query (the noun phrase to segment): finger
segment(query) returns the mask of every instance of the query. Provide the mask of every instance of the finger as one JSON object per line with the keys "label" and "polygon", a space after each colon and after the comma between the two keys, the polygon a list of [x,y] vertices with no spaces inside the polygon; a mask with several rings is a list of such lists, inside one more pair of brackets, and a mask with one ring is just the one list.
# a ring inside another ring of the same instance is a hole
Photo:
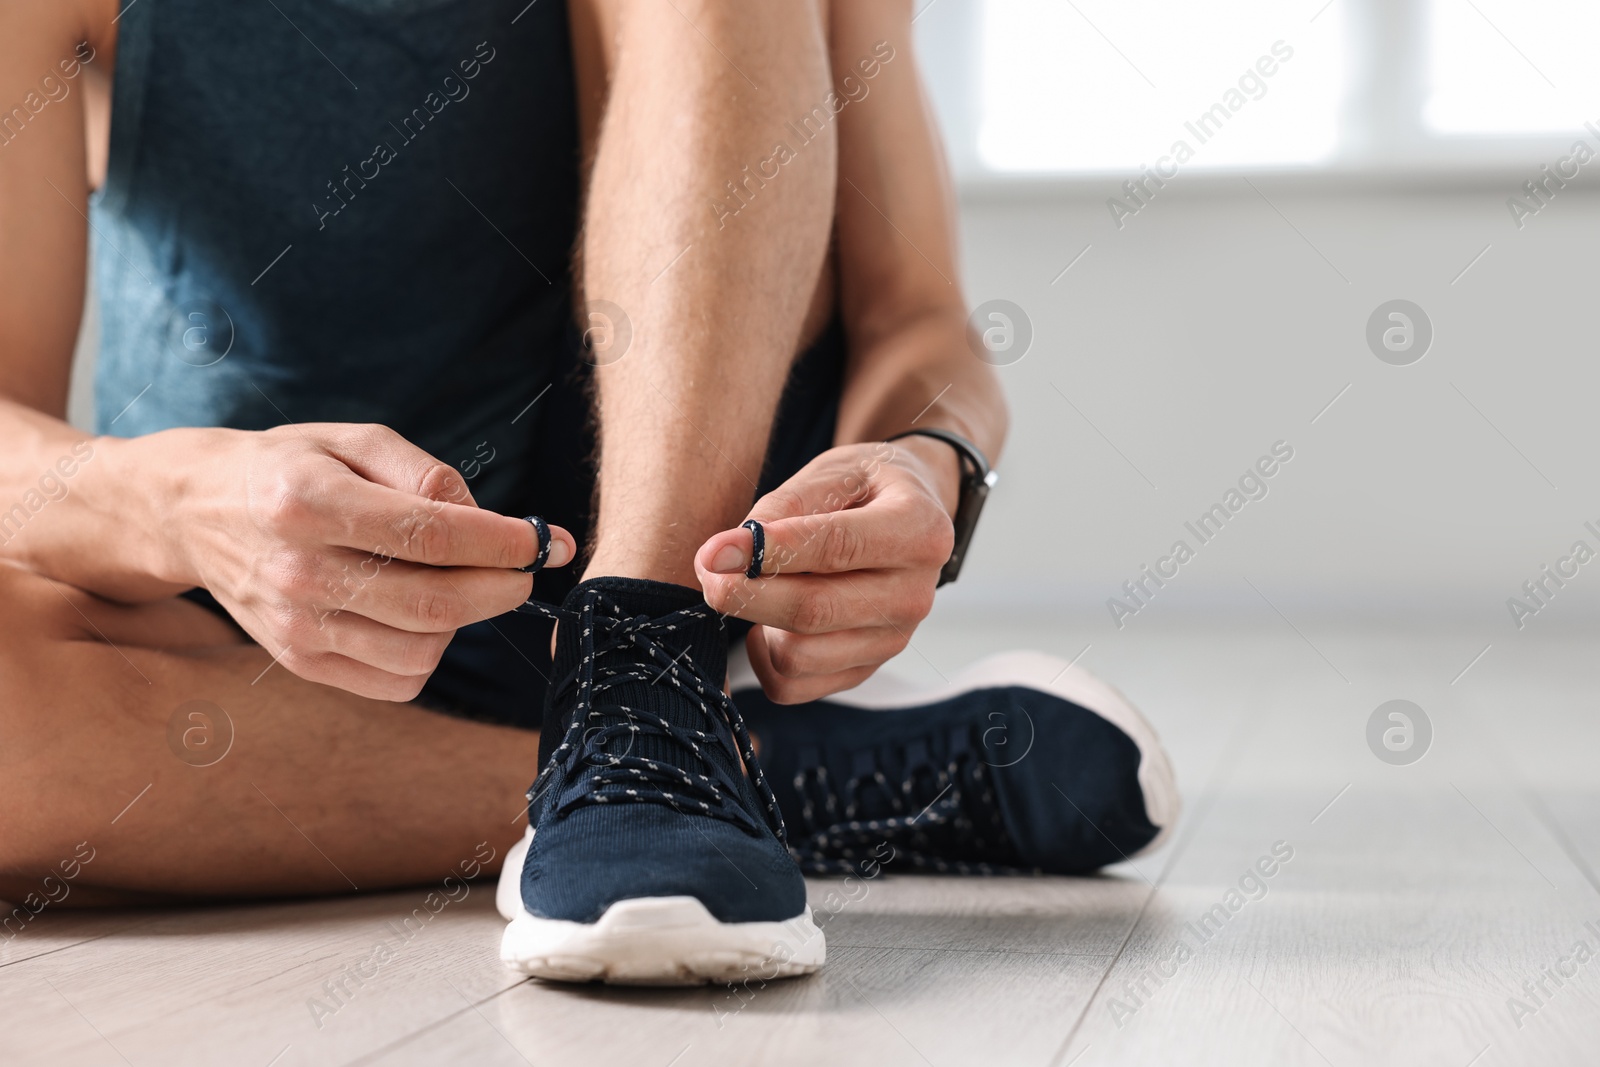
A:
{"label": "finger", "polygon": [[325,450],[368,481],[427,499],[474,507],[476,503],[460,472],[421,449],[390,428],[376,424],[322,424],[307,429]]}
{"label": "finger", "polygon": [[855,687],[875,673],[876,667],[857,667],[832,674],[797,679],[784,676],[774,669],[769,656],[764,636],[767,631],[761,627],[756,627],[747,638],[747,649],[752,667],[767,697],[778,704],[796,704],[817,700]]}
{"label": "finger", "polygon": [[814,458],[777,488],[761,497],[752,508],[748,517],[765,522],[811,514],[830,513],[858,506],[872,497],[877,489],[877,476],[894,453],[894,446],[885,441],[868,446],[851,446],[827,451]]}
{"label": "finger", "polygon": [[861,667],[877,667],[900,653],[908,646],[907,632],[886,626],[881,626],[819,635],[805,635],[762,627],[769,662],[777,674],[793,680],[822,677]]}
{"label": "finger", "polygon": [[953,523],[935,502],[908,492],[888,491],[863,507],[825,514],[803,516],[760,523],[761,552],[757,552],[757,533],[744,527],[712,536],[696,554],[696,568],[711,574],[747,574],[754,563],[761,562],[761,575],[785,573],[842,573],[861,570],[927,567],[940,567],[948,559],[953,543]]}
{"label": "finger", "polygon": [[[330,481],[315,491],[306,518],[316,525],[312,532],[334,545],[431,566],[518,568],[530,565],[539,554],[539,538],[533,525],[524,519],[505,516],[471,506],[425,499],[371,482],[348,478]],[[563,528],[550,525],[551,544],[546,566],[563,566],[575,557],[576,539]],[[291,531],[297,539],[305,537],[306,529]]]}
{"label": "finger", "polygon": [[385,625],[348,610],[323,615],[318,623],[326,644],[325,650],[400,677],[428,676],[434,671],[454,634],[454,630],[432,633],[414,633]]}
{"label": "finger", "polygon": [[881,626],[911,628],[921,621],[931,609],[937,571],[929,568],[926,573],[903,571],[867,571],[841,576],[794,574],[753,580],[738,576],[700,574],[704,596],[711,606],[723,614],[797,633],[818,634]]}
{"label": "finger", "polygon": [[428,678],[426,674],[408,677],[399,676],[335,653],[298,651],[291,646],[278,655],[276,662],[297,676],[313,682],[330,686],[373,699],[400,702],[412,701],[420,693]]}
{"label": "finger", "polygon": [[338,602],[324,606],[324,610],[341,610],[358,614],[379,624],[412,633],[443,633],[508,612],[526,601],[532,590],[533,577],[520,571],[483,568],[432,568],[396,560],[387,564],[370,579],[359,583]]}
{"label": "finger", "polygon": [[[865,502],[870,496],[872,471],[876,469],[859,463],[854,467],[844,462],[836,452],[828,452],[814,459],[778,488],[760,498],[739,528],[717,534],[702,545],[696,556],[697,569],[722,574],[749,573],[750,577],[771,572],[762,562],[766,526],[785,520],[800,520],[813,529],[827,518]],[[773,560],[775,553],[767,552],[764,558]]]}

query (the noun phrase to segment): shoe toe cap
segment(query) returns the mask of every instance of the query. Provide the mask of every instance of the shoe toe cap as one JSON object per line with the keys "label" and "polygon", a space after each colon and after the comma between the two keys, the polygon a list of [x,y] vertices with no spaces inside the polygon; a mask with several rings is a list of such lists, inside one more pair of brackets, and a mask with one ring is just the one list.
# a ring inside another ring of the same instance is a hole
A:
{"label": "shoe toe cap", "polygon": [[[995,709],[1007,715],[1008,735],[1003,749],[985,741],[985,765],[1009,835],[1024,865],[1055,873],[1080,873],[1125,860],[1150,843],[1161,829],[1151,821],[1139,775],[1142,753],[1132,737],[1103,717],[1063,699],[1033,691],[1012,691],[994,694],[1006,706]],[[1019,751],[1017,734],[1026,743]]]}
{"label": "shoe toe cap", "polygon": [[595,922],[611,904],[624,899],[676,896],[694,896],[721,922],[781,922],[799,915],[805,907],[805,881],[785,848],[769,833],[756,834],[723,820],[680,812],[657,804],[588,805],[565,815],[542,819],[522,871],[523,905],[536,917]]}

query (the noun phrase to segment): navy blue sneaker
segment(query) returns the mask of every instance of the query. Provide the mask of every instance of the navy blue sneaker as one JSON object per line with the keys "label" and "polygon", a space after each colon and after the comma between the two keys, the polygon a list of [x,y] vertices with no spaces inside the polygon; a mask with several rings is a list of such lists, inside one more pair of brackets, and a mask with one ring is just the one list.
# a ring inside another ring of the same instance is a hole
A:
{"label": "navy blue sneaker", "polygon": [[1164,843],[1181,806],[1169,761],[1149,724],[1120,693],[1081,668],[1039,652],[1011,652],[984,659],[935,690],[919,692],[881,672],[862,686],[821,701],[785,707],[764,699],[743,655],[735,656],[732,686],[751,730],[760,739],[764,762],[789,830],[790,847],[807,873],[918,871],[959,874],[1083,873],[1134,857]]}
{"label": "navy blue sneaker", "polygon": [[519,865],[509,856],[503,877],[518,878],[519,901],[502,940],[501,958],[515,970],[547,979],[688,985],[758,975],[763,979],[814,972],[825,960],[825,939],[810,917],[803,878],[783,839],[783,823],[738,711],[723,691],[728,641],[720,618],[694,589],[637,579],[599,578],[578,585],[559,610],[530,602],[528,608],[560,620],[541,743],[543,769],[529,795],[529,836]]}

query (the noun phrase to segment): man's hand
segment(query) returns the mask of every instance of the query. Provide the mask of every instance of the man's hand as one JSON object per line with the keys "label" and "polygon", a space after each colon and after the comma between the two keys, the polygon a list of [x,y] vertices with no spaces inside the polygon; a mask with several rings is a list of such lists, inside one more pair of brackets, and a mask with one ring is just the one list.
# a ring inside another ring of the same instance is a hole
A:
{"label": "man's hand", "polygon": [[[533,562],[539,545],[531,523],[478,509],[461,475],[385,427],[364,425],[310,424],[263,431],[176,430],[190,455],[209,455],[210,461],[184,472],[164,524],[168,577],[184,586],[205,586],[250,635],[296,675],[370,697],[404,702],[417,696],[458,627],[512,610],[530,595],[533,577],[516,570]],[[567,531],[553,527],[549,565],[564,565],[575,556],[575,542]]]}
{"label": "man's hand", "polygon": [[748,516],[764,524],[765,559],[761,578],[746,578],[753,538],[745,528],[718,533],[701,547],[694,562],[708,603],[717,610],[758,624],[746,640],[750,661],[768,697],[783,704],[814,700],[859,684],[908,645],[911,633],[931,610],[939,573],[952,552],[953,528],[948,503],[956,496],[959,470],[954,453],[939,441],[933,450],[904,441],[840,446],[823,453],[776,490],[759,500]]}

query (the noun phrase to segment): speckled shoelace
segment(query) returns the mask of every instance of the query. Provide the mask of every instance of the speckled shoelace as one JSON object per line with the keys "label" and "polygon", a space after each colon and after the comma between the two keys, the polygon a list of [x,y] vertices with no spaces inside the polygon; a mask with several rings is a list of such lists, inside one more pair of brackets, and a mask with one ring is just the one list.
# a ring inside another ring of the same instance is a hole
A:
{"label": "speckled shoelace", "polygon": [[[938,873],[985,875],[1036,873],[1001,861],[1015,853],[1007,838],[988,768],[963,732],[958,731],[950,737],[950,755],[942,764],[934,761],[924,741],[906,747],[902,780],[896,784],[880,769],[884,762],[875,753],[857,753],[857,772],[843,782],[835,782],[819,755],[803,759],[793,784],[802,801],[800,821],[789,847],[804,871],[811,874],[852,873],[868,861]],[[892,814],[868,819],[859,818],[863,797],[871,789]],[[893,847],[892,862],[880,852],[884,842]],[[976,857],[987,855],[992,859],[952,859],[954,852]]]}
{"label": "speckled shoelace", "polygon": [[[560,816],[586,804],[653,803],[734,823],[758,833],[756,818],[742,803],[736,761],[711,759],[705,748],[726,745],[716,727],[723,726],[731,734],[766,813],[766,825],[784,842],[785,830],[776,799],[763,774],[744,720],[717,680],[707,679],[687,654],[673,654],[662,642],[688,622],[715,617],[709,606],[687,608],[657,618],[625,615],[619,605],[603,593],[594,593],[575,613],[530,600],[519,609],[580,629],[580,656],[577,668],[553,682],[552,699],[561,700],[574,688],[575,700],[568,727],[527,798],[532,802],[542,781],[557,781],[552,772],[560,767],[567,783],[556,809]],[[671,685],[705,717],[709,730],[686,728],[650,711],[602,700],[608,690],[636,682]],[[631,754],[639,738],[651,734],[671,739],[689,766]],[[608,742],[626,737],[630,740],[621,754],[608,751]],[[735,764],[731,772],[723,767],[724,761]]]}
{"label": "speckled shoelace", "polygon": [[542,517],[534,515],[524,516],[524,520],[533,526],[537,542],[537,550],[535,560],[529,565],[521,569],[526,573],[537,573],[543,569],[549,558],[552,542],[552,535],[548,525]]}

